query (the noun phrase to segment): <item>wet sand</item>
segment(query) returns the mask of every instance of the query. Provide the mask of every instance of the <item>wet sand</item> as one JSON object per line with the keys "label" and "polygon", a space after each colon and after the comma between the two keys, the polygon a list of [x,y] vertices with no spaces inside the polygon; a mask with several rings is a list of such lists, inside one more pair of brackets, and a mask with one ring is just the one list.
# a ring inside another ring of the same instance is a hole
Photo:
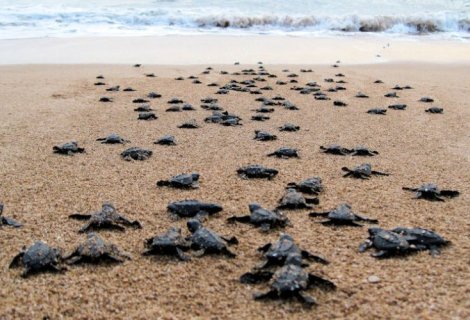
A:
{"label": "wet sand", "polygon": [[[48,315],[51,319],[150,319],[212,318],[217,319],[323,319],[328,318],[383,319],[465,319],[470,317],[470,240],[468,216],[470,205],[470,105],[469,98],[470,66],[466,64],[402,64],[332,66],[322,65],[267,65],[266,69],[279,77],[258,84],[270,84],[275,89],[262,94],[270,98],[279,93],[298,106],[300,111],[289,111],[278,107],[267,122],[251,122],[252,109],[258,108],[257,95],[232,92],[227,95],[214,95],[215,89],[205,85],[214,81],[222,85],[231,79],[244,80],[251,76],[219,75],[220,69],[231,72],[256,65],[211,65],[215,69],[208,75],[199,75],[207,66],[164,66],[96,65],[4,66],[0,68],[0,200],[6,205],[4,214],[25,224],[19,229],[0,227],[0,319],[38,319]],[[308,270],[327,277],[338,285],[336,293],[312,289],[307,292],[317,298],[319,305],[309,311],[296,302],[258,302],[252,300],[252,293],[267,290],[265,285],[248,286],[238,283],[238,277],[260,261],[256,248],[278,238],[278,231],[265,233],[244,224],[227,225],[226,217],[248,213],[248,204],[255,201],[268,208],[275,207],[287,183],[318,175],[326,186],[316,210],[325,211],[347,201],[356,212],[378,218],[382,227],[417,226],[435,230],[453,242],[435,259],[425,252],[401,258],[379,260],[357,252],[357,247],[367,236],[367,228],[329,228],[308,217],[309,210],[285,211],[293,225],[285,230],[295,238],[301,247],[325,256],[332,262],[328,267],[312,263]],[[40,239],[69,251],[86,238],[77,232],[83,222],[67,219],[70,213],[98,211],[104,201],[112,201],[122,214],[142,222],[144,229],[121,232],[100,231],[100,235],[132,254],[133,260],[114,266],[73,266],[64,274],[41,274],[23,280],[18,269],[8,270],[9,261],[22,247]],[[204,257],[183,263],[171,258],[141,257],[144,240],[174,225],[182,227],[186,234],[185,221],[172,219],[165,210],[168,202],[192,198],[220,203],[225,209],[204,224],[224,235],[236,235],[241,243],[233,248],[238,258]],[[316,80],[325,90],[331,86],[322,80],[344,72],[347,90],[328,94],[333,100],[320,101],[288,89],[293,85],[275,86],[275,80],[288,80],[284,67],[298,74],[299,85]],[[211,113],[200,108],[200,99],[207,96],[217,97],[222,107],[244,119],[242,127],[226,127],[202,122]],[[442,203],[412,199],[412,194],[401,190],[402,186],[414,187],[426,182],[434,182],[444,189],[458,189],[462,196]],[[155,187],[156,181],[181,173],[195,171],[201,174],[201,187],[193,192]],[[381,153],[369,159],[320,154],[319,146],[338,143],[347,147],[365,145]],[[242,180],[236,174],[236,168],[253,162],[276,168],[281,172],[274,180]],[[138,121],[131,99],[144,96],[152,90],[164,96],[151,102],[159,118],[154,121]],[[374,177],[365,181],[342,178],[341,167],[358,165],[369,161],[376,170],[392,173],[389,177]],[[142,162],[128,162],[120,159],[120,152],[133,145],[154,150],[152,158]],[[70,157],[52,154],[52,146],[75,139],[87,153]],[[164,113],[171,97],[178,97],[196,106],[197,112]],[[298,147],[301,159],[284,160],[265,156],[281,146]],[[137,92],[104,93],[105,87],[93,86],[97,74],[103,74],[108,85],[132,86]],[[94,140],[115,131],[132,142],[126,145],[104,145]],[[368,108],[385,107],[393,103],[407,103],[406,111],[388,110],[386,117],[367,114]],[[276,134],[280,139],[272,142],[253,141],[254,131],[260,129]],[[174,134],[179,145],[172,147],[156,146],[152,142],[165,134]],[[383,97],[395,84],[410,85],[415,89],[398,91],[399,99]],[[178,129],[177,125],[194,117],[203,127],[195,130]],[[277,127],[290,121],[302,127],[297,133],[279,132]],[[192,84],[191,80],[175,81],[176,76],[198,75],[203,84]],[[444,107],[444,115],[434,115],[423,112],[432,105]],[[332,107],[336,97],[349,103],[346,108]],[[436,100],[430,105],[416,101],[427,94]],[[102,95],[114,97],[114,103],[98,103]],[[359,90],[368,94],[370,99],[353,98]],[[373,275],[380,277],[380,283],[370,283],[366,280]],[[312,68],[314,73],[299,73],[299,68]],[[158,78],[147,78],[142,74],[154,72]],[[383,80],[385,84],[372,84],[377,79]]]}

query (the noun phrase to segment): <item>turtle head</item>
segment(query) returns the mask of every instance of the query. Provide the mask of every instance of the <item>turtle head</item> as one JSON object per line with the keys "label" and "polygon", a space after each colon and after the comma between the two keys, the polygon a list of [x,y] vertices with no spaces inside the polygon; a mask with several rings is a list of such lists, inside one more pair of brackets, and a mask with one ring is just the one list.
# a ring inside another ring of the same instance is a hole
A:
{"label": "turtle head", "polygon": [[382,228],[372,227],[374,228],[369,228],[368,231],[370,236],[374,236],[378,234],[380,231],[384,231],[383,230]]}
{"label": "turtle head", "polygon": [[187,223],[188,230],[192,233],[196,232],[196,231],[202,227],[202,225],[200,221],[196,219],[189,219]]}
{"label": "turtle head", "polygon": [[288,265],[292,265],[301,266],[302,264],[302,258],[300,254],[289,254],[286,258],[285,264]]}
{"label": "turtle head", "polygon": [[250,205],[249,203],[249,208],[250,212],[252,212],[261,208],[261,206],[257,203],[251,203]]}

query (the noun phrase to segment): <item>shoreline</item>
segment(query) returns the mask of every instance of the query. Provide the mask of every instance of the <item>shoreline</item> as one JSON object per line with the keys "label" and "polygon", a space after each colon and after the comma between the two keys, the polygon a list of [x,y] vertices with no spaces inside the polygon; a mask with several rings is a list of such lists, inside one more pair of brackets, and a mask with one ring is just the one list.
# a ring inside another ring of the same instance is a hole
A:
{"label": "shoreline", "polygon": [[339,60],[346,65],[397,63],[409,62],[414,63],[447,63],[470,64],[470,43],[454,40],[424,39],[412,39],[389,37],[359,36],[347,37],[327,37],[256,35],[250,36],[210,35],[187,36],[181,35],[164,36],[112,37],[48,38],[30,39],[0,40],[0,65],[43,64],[128,64],[137,63],[161,65],[173,65],[232,64],[237,61],[243,64],[255,64],[259,61],[269,64],[310,65],[332,64]]}

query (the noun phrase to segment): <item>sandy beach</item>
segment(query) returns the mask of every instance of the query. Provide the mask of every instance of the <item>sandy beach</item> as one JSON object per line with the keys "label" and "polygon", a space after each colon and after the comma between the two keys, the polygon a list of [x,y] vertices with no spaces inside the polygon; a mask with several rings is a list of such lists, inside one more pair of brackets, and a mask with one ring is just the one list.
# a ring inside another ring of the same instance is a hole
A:
{"label": "sandy beach", "polygon": [[[330,42],[303,42],[313,50],[291,50],[297,40],[286,37],[284,43],[273,41],[281,50],[268,50],[254,39],[238,38],[215,51],[214,40],[194,51],[189,38],[172,45],[159,38],[163,51],[144,38],[115,41],[55,39],[0,41],[0,62],[8,65],[0,66],[0,201],[6,205],[4,214],[25,224],[22,228],[0,227],[0,319],[161,319],[341,319],[466,319],[470,317],[470,241],[468,215],[470,208],[470,105],[468,97],[470,79],[469,46],[454,42],[443,50],[439,43],[394,42],[385,50],[382,42]],[[287,183],[320,175],[326,188],[315,211],[326,211],[346,201],[357,212],[379,219],[380,227],[415,226],[431,229],[453,242],[434,258],[426,252],[381,261],[356,250],[367,237],[367,225],[361,228],[334,228],[321,225],[307,215],[311,210],[284,211],[293,224],[284,230],[295,238],[301,247],[325,256],[331,263],[328,267],[314,263],[307,269],[334,281],[338,288],[334,293],[313,289],[307,291],[319,301],[312,310],[296,302],[254,302],[252,293],[267,290],[265,285],[246,286],[237,279],[261,261],[255,248],[277,239],[280,230],[264,233],[245,224],[227,224],[226,217],[248,214],[248,204],[255,201],[270,209],[275,207]],[[104,201],[112,201],[121,213],[142,223],[144,229],[121,232],[99,231],[100,235],[133,255],[131,261],[111,266],[72,266],[63,274],[44,273],[23,280],[18,269],[7,269],[11,260],[21,248],[39,239],[69,252],[86,237],[78,232],[83,222],[68,219],[68,214],[97,212]],[[171,226],[180,226],[187,235],[186,220],[174,220],[165,209],[171,201],[197,199],[221,204],[225,210],[203,223],[221,234],[237,236],[241,243],[231,248],[238,254],[234,260],[216,256],[196,257],[184,263],[172,258],[141,256],[145,239],[166,231]],[[213,81],[222,86],[233,79],[240,81],[254,77],[230,74],[241,69],[258,68],[257,61],[264,61],[266,70],[278,76],[256,84],[272,86],[274,90],[262,92],[267,98],[280,94],[301,109],[295,112],[278,107],[267,122],[251,121],[259,95],[231,91],[228,95],[215,95],[216,88],[206,86]],[[427,182],[437,183],[441,188],[460,190],[461,196],[441,203],[417,200],[401,187],[415,187]],[[243,126],[227,127],[202,121],[211,113],[199,107],[201,98],[218,97],[220,107],[241,117]],[[289,88],[316,80],[324,91],[335,84],[324,82],[324,78],[344,79],[347,90],[328,93],[332,100],[320,101]],[[188,191],[156,187],[156,181],[189,171],[201,173],[200,189]],[[336,143],[349,147],[363,144],[381,153],[368,159],[321,154],[319,146]],[[258,163],[280,170],[273,180],[242,180],[235,172],[240,166]],[[392,175],[362,180],[342,178],[341,166],[352,167],[369,161],[375,169]],[[154,121],[138,121],[132,100],[144,96],[152,90],[163,95],[149,103],[159,118]],[[119,156],[123,149],[136,145],[155,152],[147,161],[126,162]],[[72,156],[53,155],[52,146],[76,139],[87,153]],[[299,149],[300,159],[282,159],[265,156],[283,145]],[[175,113],[165,112],[173,96],[192,104],[197,111]],[[366,110],[395,103],[407,103],[406,111],[388,110],[386,116],[366,114]],[[95,140],[114,132],[131,141],[125,145],[103,145]],[[277,135],[279,140],[268,142],[253,141],[254,131],[262,129]],[[165,133],[175,135],[178,145],[169,147],[152,144]],[[414,89],[398,91],[399,98],[384,98],[394,85],[410,85]],[[178,129],[178,124],[193,118],[203,127],[192,130]],[[300,132],[279,132],[278,127],[288,122],[301,126]],[[130,51],[102,55],[112,42],[116,49],[126,43]],[[135,88],[135,92],[105,92],[112,85]],[[290,72],[298,74],[298,84],[276,85],[277,80],[289,81]],[[430,114],[423,111],[431,106],[444,107],[444,114]],[[94,86],[96,75],[104,75],[106,86]],[[417,102],[423,95],[435,98],[433,105]],[[333,107],[333,99],[348,102],[346,108]],[[90,41],[98,46],[78,54],[76,48],[86,49]],[[97,102],[102,95],[114,98],[112,103]],[[194,84],[186,77],[196,75],[203,84]],[[39,47],[43,48],[34,56],[23,51]],[[254,44],[248,53],[238,41]],[[369,99],[354,98],[359,91],[369,94]],[[380,277],[378,284],[367,281],[370,275]],[[313,73],[299,73],[300,68],[313,68]],[[200,74],[210,65],[213,69],[208,75]],[[338,69],[331,66],[337,59],[342,61]],[[139,62],[145,64],[139,69],[130,65]],[[346,74],[344,78],[334,77],[338,73]],[[144,77],[153,72],[157,78]],[[433,56],[423,55],[431,49]],[[384,84],[373,84],[379,78]]]}

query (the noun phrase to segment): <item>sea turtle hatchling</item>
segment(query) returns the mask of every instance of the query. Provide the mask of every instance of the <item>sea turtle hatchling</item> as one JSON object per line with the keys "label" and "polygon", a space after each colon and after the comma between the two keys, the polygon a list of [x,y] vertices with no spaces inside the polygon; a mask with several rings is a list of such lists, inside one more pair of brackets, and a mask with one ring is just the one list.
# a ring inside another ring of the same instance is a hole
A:
{"label": "sea turtle hatchling", "polygon": [[434,99],[430,97],[426,96],[422,97],[418,100],[421,102],[430,103],[434,102]]}
{"label": "sea turtle hatchling", "polygon": [[370,149],[364,146],[357,146],[350,150],[352,156],[374,156],[379,154],[377,151],[373,150]]}
{"label": "sea turtle hatchling", "polygon": [[190,236],[185,239],[191,242],[191,249],[196,251],[195,254],[197,256],[201,256],[205,254],[223,254],[231,258],[237,257],[235,253],[228,249],[228,245],[238,244],[238,241],[236,237],[227,237],[221,236],[214,231],[208,228],[205,228],[202,224],[198,219],[190,219],[187,223],[188,230],[192,233]]}
{"label": "sea turtle hatchling", "polygon": [[24,270],[21,275],[23,277],[27,277],[32,274],[47,271],[58,272],[62,272],[66,270],[66,268],[62,266],[63,259],[60,249],[51,247],[42,241],[37,241],[28,248],[24,247],[20,253],[14,257],[9,267],[12,268],[20,266],[24,266]]}
{"label": "sea turtle hatchling", "polygon": [[384,96],[384,97],[393,98],[399,98],[399,97],[396,92],[388,92],[390,93],[386,93]]}
{"label": "sea turtle hatchling", "polygon": [[363,221],[364,222],[374,223],[378,223],[378,220],[369,218],[358,214],[353,212],[350,205],[346,204],[341,204],[334,209],[330,211],[324,212],[312,212],[308,215],[311,217],[317,217],[319,216],[328,218],[326,220],[318,222],[324,225],[336,225],[341,226],[346,225],[350,226],[363,227],[359,222]]}
{"label": "sea turtle hatchling", "polygon": [[251,117],[251,120],[256,121],[265,121],[270,119],[270,117],[263,114],[256,114]]}
{"label": "sea turtle hatchling", "polygon": [[154,120],[158,119],[158,118],[155,113],[151,112],[139,112],[138,116],[138,120]]}
{"label": "sea turtle hatchling", "polygon": [[386,109],[380,108],[372,108],[367,111],[368,114],[385,115],[387,111]]}
{"label": "sea turtle hatchling", "polygon": [[199,124],[197,123],[195,119],[191,119],[191,120],[186,121],[182,123],[182,124],[178,126],[178,128],[193,129],[200,128]]}
{"label": "sea turtle hatchling", "polygon": [[97,141],[101,141],[102,144],[122,144],[131,142],[122,138],[117,134],[115,133],[111,133],[111,134],[103,138],[99,138],[95,140]]}
{"label": "sea turtle hatchling", "polygon": [[270,211],[262,207],[258,203],[253,203],[249,205],[250,215],[240,216],[232,216],[226,220],[231,223],[235,222],[239,222],[253,225],[261,228],[262,231],[268,231],[271,229],[278,227],[283,228],[289,224],[289,220],[278,210]]}
{"label": "sea turtle hatchling", "polygon": [[364,163],[352,169],[346,168],[348,167],[344,167],[341,169],[347,173],[342,176],[345,177],[351,177],[361,179],[369,179],[372,175],[376,175],[389,176],[389,175],[390,174],[372,170],[371,164],[367,163]]}
{"label": "sea turtle hatchling", "polygon": [[436,184],[430,183],[426,183],[428,184],[424,184],[417,188],[413,188],[403,187],[402,189],[407,191],[411,191],[416,193],[416,199],[424,199],[434,201],[439,201],[444,202],[443,197],[449,198],[453,198],[459,196],[459,191],[451,190],[440,190]]}
{"label": "sea turtle hatchling", "polygon": [[439,247],[446,246],[451,243],[450,241],[445,239],[440,235],[433,231],[426,229],[417,227],[411,228],[398,227],[391,230],[393,232],[406,237],[407,241],[412,245],[416,247],[417,250],[429,250],[431,255],[435,256],[440,254]]}
{"label": "sea turtle hatchling", "polygon": [[335,144],[331,144],[333,145],[321,146],[320,145],[320,149],[321,149],[323,153],[338,155],[342,155],[343,156],[347,155],[351,153],[351,150],[340,146],[341,145]]}
{"label": "sea turtle hatchling", "polygon": [[282,147],[267,155],[268,156],[270,157],[275,156],[279,158],[286,159],[296,157],[294,158],[299,158],[298,152],[297,149],[295,149],[287,147]]}
{"label": "sea turtle hatchling", "polygon": [[173,202],[167,206],[167,210],[173,215],[180,218],[206,217],[217,213],[223,210],[223,207],[217,204],[213,203],[201,202],[197,200],[183,200],[179,201]]}
{"label": "sea turtle hatchling", "polygon": [[11,218],[3,216],[4,207],[4,203],[0,203],[0,227],[3,225],[11,226],[17,228],[22,226],[22,224]]}
{"label": "sea turtle hatchling", "polygon": [[273,179],[278,173],[278,170],[271,168],[263,167],[265,166],[254,164],[256,165],[251,165],[239,168],[237,171],[238,175],[243,179],[260,178],[265,178],[269,180]]}
{"label": "sea turtle hatchling", "polygon": [[319,198],[305,198],[302,193],[298,192],[294,188],[289,188],[284,195],[279,201],[279,206],[278,204],[277,209],[297,209],[312,208],[311,204],[319,204]]}
{"label": "sea turtle hatchling", "polygon": [[357,98],[369,98],[369,96],[361,92],[359,92],[354,96]]}
{"label": "sea turtle hatchling", "polygon": [[371,255],[377,258],[382,258],[389,257],[395,255],[402,255],[414,251],[414,249],[407,240],[405,236],[399,234],[391,231],[380,228],[374,227],[376,228],[369,228],[368,231],[369,235],[368,239],[359,246],[359,252],[364,252],[370,248],[374,247],[377,251]]}
{"label": "sea turtle hatchling", "polygon": [[294,189],[300,192],[308,194],[317,195],[323,191],[323,187],[321,178],[319,177],[312,177],[307,179],[306,179],[298,183],[292,182],[287,184],[286,190],[287,189]]}
{"label": "sea turtle hatchling", "polygon": [[148,112],[153,111],[153,110],[150,105],[146,104],[142,104],[144,105],[141,105],[134,109],[134,111],[139,112]]}
{"label": "sea turtle hatchling", "polygon": [[149,103],[150,101],[146,99],[141,98],[137,98],[133,100],[132,99],[132,103],[142,104],[143,103]]}
{"label": "sea turtle hatchling", "polygon": [[146,256],[151,255],[159,255],[176,256],[179,260],[184,261],[190,260],[190,257],[183,252],[190,249],[191,244],[188,240],[183,237],[181,233],[181,229],[176,227],[171,227],[166,233],[159,235],[150,238],[145,241],[145,246],[146,250],[142,254]]}
{"label": "sea turtle hatchling", "polygon": [[123,89],[123,92],[135,92],[136,90],[134,88],[130,87],[127,87]]}
{"label": "sea turtle hatchling", "polygon": [[288,257],[284,266],[279,269],[275,272],[265,271],[255,274],[251,277],[243,277],[240,279],[242,283],[256,283],[265,282],[271,280],[270,285],[270,290],[264,293],[256,293],[252,296],[255,300],[270,299],[281,299],[296,298],[302,302],[305,306],[310,307],[317,304],[316,300],[312,297],[305,294],[304,291],[312,287],[320,287],[326,290],[336,290],[336,285],[332,282],[319,276],[306,272],[302,267],[302,259],[298,256],[294,255]]}
{"label": "sea turtle hatchling", "polygon": [[263,141],[270,141],[277,140],[277,136],[269,133],[269,132],[259,130],[255,130],[255,135],[254,140]]}
{"label": "sea turtle hatchling", "polygon": [[102,206],[101,211],[94,213],[88,214],[84,214],[76,213],[69,216],[69,218],[80,220],[87,220],[86,224],[79,230],[80,233],[87,232],[91,230],[106,229],[114,229],[124,231],[126,227],[132,227],[137,229],[141,229],[142,225],[137,220],[133,221],[118,213],[115,207],[109,202],[105,202]]}
{"label": "sea turtle hatchling", "polygon": [[105,102],[105,103],[109,102],[113,102],[113,99],[109,97],[103,96],[101,98],[100,96],[99,102]]}
{"label": "sea turtle hatchling", "polygon": [[389,109],[398,110],[404,110],[408,107],[407,106],[406,104],[392,104],[394,105],[389,105],[388,107]]}
{"label": "sea turtle hatchling", "polygon": [[300,126],[294,125],[296,124],[289,123],[285,123],[283,126],[279,127],[279,129],[280,131],[295,132],[300,130]]}
{"label": "sea turtle hatchling", "polygon": [[85,149],[78,146],[78,144],[76,141],[72,141],[59,145],[53,147],[53,152],[59,154],[68,155],[72,155],[76,153],[84,153]]}
{"label": "sea turtle hatchling", "polygon": [[132,147],[125,150],[121,153],[122,158],[127,161],[136,160],[140,161],[147,160],[153,153],[151,150],[143,149],[139,147]]}
{"label": "sea turtle hatchling", "polygon": [[97,233],[92,232],[87,234],[86,240],[81,244],[71,253],[63,258],[67,264],[90,263],[96,264],[104,262],[122,263],[123,261],[131,259],[130,255],[122,251],[117,245],[104,241]]}
{"label": "sea turtle hatchling", "polygon": [[181,189],[194,189],[199,188],[199,181],[200,175],[197,173],[193,173],[189,174],[181,174],[174,176],[168,180],[161,180],[157,182],[157,186],[162,187],[162,186],[166,186]]}
{"label": "sea turtle hatchling", "polygon": [[425,112],[429,113],[438,114],[442,114],[444,110],[443,108],[437,107],[432,107],[425,110]]}
{"label": "sea turtle hatchling", "polygon": [[153,99],[160,98],[163,96],[160,94],[155,92],[151,92],[147,94],[147,97]]}
{"label": "sea turtle hatchling", "polygon": [[165,145],[176,145],[176,140],[174,136],[172,135],[165,135],[163,136],[154,142],[154,144]]}
{"label": "sea turtle hatchling", "polygon": [[183,103],[183,100],[182,100],[178,98],[172,98],[166,103],[171,104],[179,104]]}

